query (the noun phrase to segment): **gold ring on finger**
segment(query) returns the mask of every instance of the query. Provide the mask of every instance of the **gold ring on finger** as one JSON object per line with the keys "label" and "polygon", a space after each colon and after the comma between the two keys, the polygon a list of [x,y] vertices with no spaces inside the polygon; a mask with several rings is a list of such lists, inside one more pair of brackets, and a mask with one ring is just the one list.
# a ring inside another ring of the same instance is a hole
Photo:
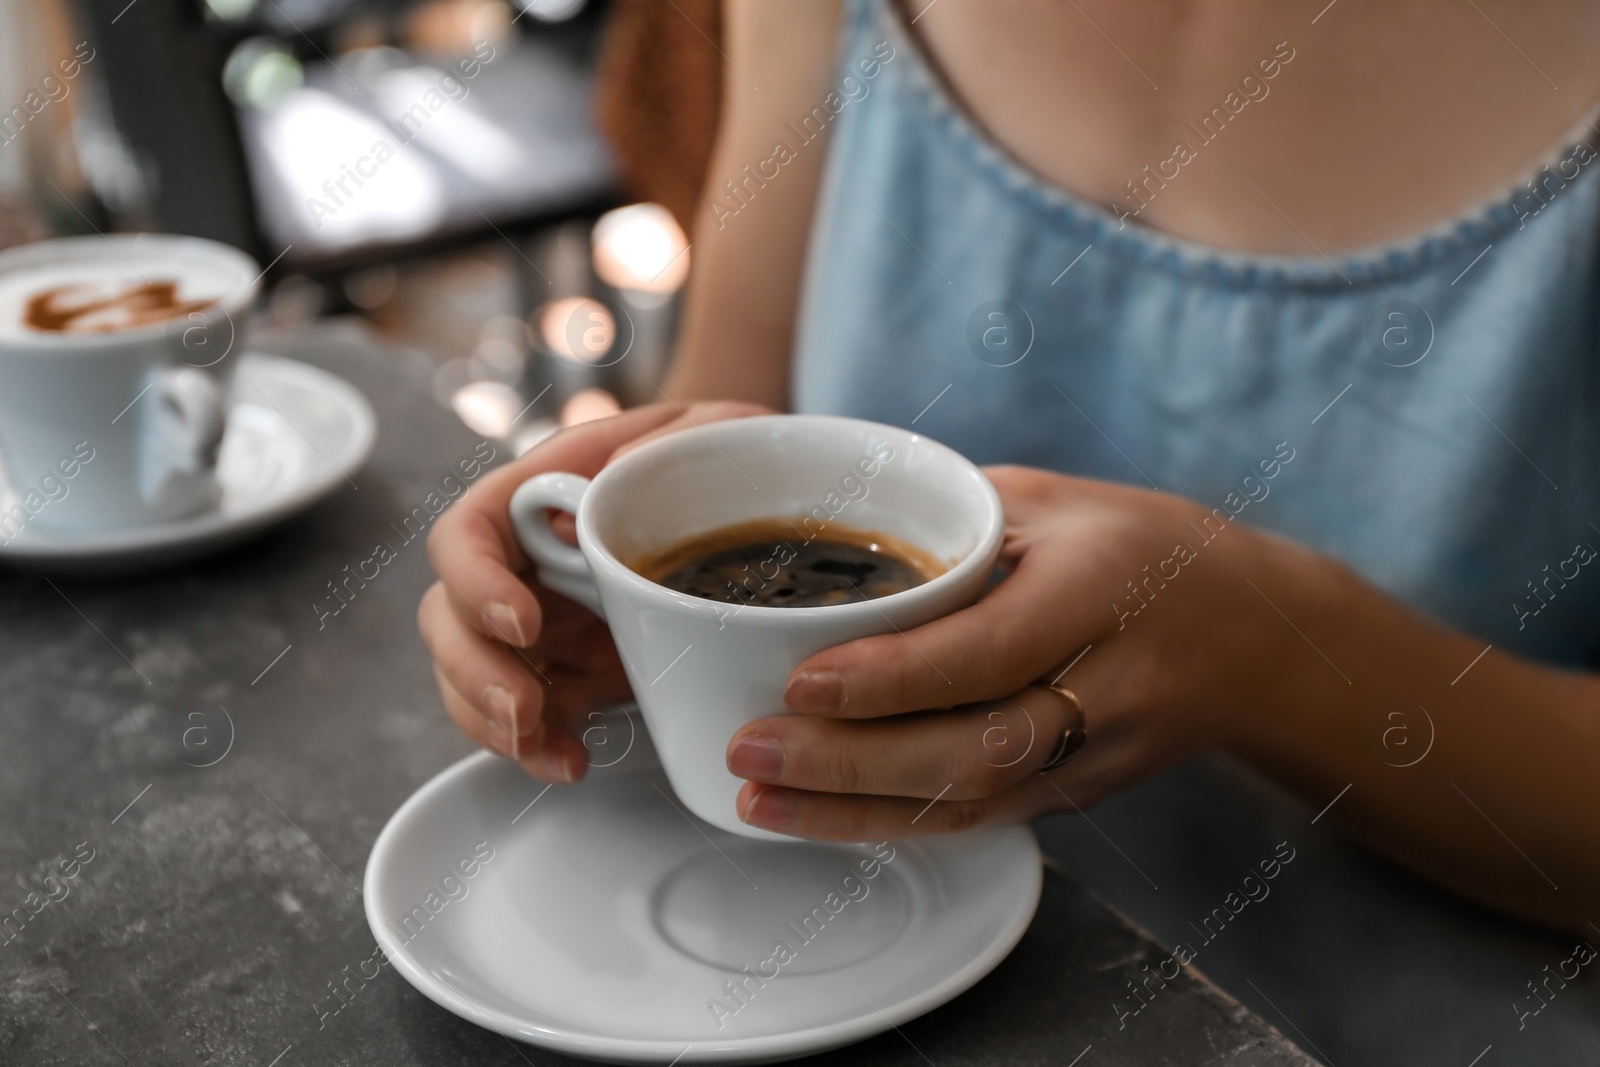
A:
{"label": "gold ring on finger", "polygon": [[1086,719],[1082,703],[1079,697],[1071,690],[1059,685],[1041,681],[1035,685],[1039,688],[1046,689],[1062,697],[1068,709],[1068,722],[1052,754],[1038,770],[1040,774],[1047,773],[1060,767],[1087,742]]}

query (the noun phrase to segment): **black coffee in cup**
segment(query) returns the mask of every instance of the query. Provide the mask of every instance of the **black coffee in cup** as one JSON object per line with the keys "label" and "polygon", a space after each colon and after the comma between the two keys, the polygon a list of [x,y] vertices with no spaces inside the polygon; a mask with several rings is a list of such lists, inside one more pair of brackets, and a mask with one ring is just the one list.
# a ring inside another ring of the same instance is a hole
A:
{"label": "black coffee in cup", "polygon": [[763,519],[725,527],[688,538],[635,563],[633,569],[642,576],[681,593],[727,603],[767,607],[820,607],[874,599],[919,586],[947,569],[929,553],[896,537],[835,523],[807,537],[803,520]]}

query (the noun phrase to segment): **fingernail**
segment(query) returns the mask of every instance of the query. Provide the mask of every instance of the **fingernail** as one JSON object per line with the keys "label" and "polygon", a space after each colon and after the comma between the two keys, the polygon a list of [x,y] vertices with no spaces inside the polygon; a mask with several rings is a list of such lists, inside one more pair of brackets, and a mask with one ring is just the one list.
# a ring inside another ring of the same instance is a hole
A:
{"label": "fingernail", "polygon": [[562,761],[563,780],[568,783],[577,782],[584,769],[585,758],[573,753],[568,753]]}
{"label": "fingernail", "polygon": [[485,615],[494,631],[504,640],[518,647],[525,647],[526,641],[517,614],[508,604],[501,602],[492,602],[487,607]]}
{"label": "fingernail", "polygon": [[742,820],[751,825],[776,831],[782,831],[791,827],[795,820],[798,809],[798,801],[794,794],[788,790],[763,788],[757,792],[741,815]]}
{"label": "fingernail", "polygon": [[738,777],[755,781],[775,781],[781,778],[785,763],[784,751],[780,742],[772,737],[743,737],[729,752],[727,762],[730,772]]}
{"label": "fingernail", "polygon": [[515,759],[514,744],[514,739],[508,730],[493,721],[484,724],[484,740],[487,747],[496,754],[505,757]]}
{"label": "fingernail", "polygon": [[837,672],[829,670],[808,670],[800,672],[790,679],[785,691],[785,702],[792,710],[805,713],[830,714],[839,712],[845,706],[846,698],[844,678]]}
{"label": "fingernail", "polygon": [[497,684],[491,684],[485,690],[485,701],[491,720],[506,730],[513,736],[517,734],[516,711],[516,699],[509,690]]}
{"label": "fingernail", "polygon": [[568,758],[555,754],[546,746],[523,761],[536,776],[544,780],[557,783],[571,783],[575,778],[569,766]]}

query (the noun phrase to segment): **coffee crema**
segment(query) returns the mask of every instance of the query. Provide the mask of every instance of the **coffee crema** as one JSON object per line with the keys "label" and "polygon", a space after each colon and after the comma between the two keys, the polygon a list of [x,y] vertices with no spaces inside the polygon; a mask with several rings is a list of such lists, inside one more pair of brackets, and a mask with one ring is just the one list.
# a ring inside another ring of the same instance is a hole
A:
{"label": "coffee crema", "polygon": [[[217,299],[185,299],[180,294],[180,282],[172,280],[153,280],[123,285],[122,290],[109,296],[87,291],[85,286],[73,284],[60,285],[31,295],[26,301],[22,315],[23,325],[30,330],[46,333],[79,334],[108,333],[162,323],[176,317],[215,306]],[[83,293],[77,300],[67,299],[74,293]]]}
{"label": "coffee crema", "polygon": [[945,572],[946,567],[929,552],[893,536],[836,523],[809,538],[801,533],[800,520],[762,519],[724,527],[688,538],[636,561],[631,568],[647,579],[682,593],[722,603],[768,607],[820,607],[870,600],[916,587]]}

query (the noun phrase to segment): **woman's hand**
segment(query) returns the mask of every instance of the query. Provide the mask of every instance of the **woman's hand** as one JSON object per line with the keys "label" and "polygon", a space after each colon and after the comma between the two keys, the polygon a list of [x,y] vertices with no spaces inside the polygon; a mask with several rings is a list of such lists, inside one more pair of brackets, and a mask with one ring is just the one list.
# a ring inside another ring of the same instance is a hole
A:
{"label": "woman's hand", "polygon": [[[747,780],[738,802],[745,822],[795,836],[846,841],[879,840],[1026,819],[1058,809],[1076,810],[1211,747],[1223,747],[1295,789],[1395,860],[1484,902],[1575,931],[1588,929],[1591,902],[1600,891],[1600,790],[1591,769],[1600,748],[1600,684],[1591,676],[1523,661],[1407,609],[1334,561],[1168,495],[1020,468],[989,468],[1006,510],[1005,578],[974,606],[918,628],[832,647],[801,663],[788,682],[788,714],[751,722],[729,741],[728,766]],[[549,469],[593,475],[620,451],[685,426],[766,412],[753,404],[646,407],[570,429],[482,480],[434,525],[429,551],[439,578],[418,614],[449,713],[468,736],[554,782],[582,778],[588,756],[573,732],[593,709],[628,697],[627,684],[603,621],[535,584],[509,524],[509,497],[526,478]],[[1437,713],[1420,754],[1397,764],[1388,749],[1394,706]],[[1031,683],[1056,680],[1083,701],[1090,741],[1060,768],[1040,774],[1074,715],[1065,697]]]}
{"label": "woman's hand", "polygon": [[[749,780],[739,797],[741,819],[753,825],[801,837],[857,841],[954,831],[982,823],[1024,820],[1057,809],[1085,806],[1226,739],[1235,705],[1269,694],[1291,643],[1300,640],[1266,598],[1279,598],[1296,574],[1322,565],[1318,557],[1172,496],[1022,468],[986,469],[1002,499],[1008,524],[1000,563],[1010,574],[972,607],[912,630],[864,639],[822,651],[797,667],[784,694],[792,715],[761,719],[739,730],[726,750],[730,771]],[[1083,701],[1089,742],[1059,770],[1039,774],[1074,718],[1068,698],[1031,683],[1058,679]]]}
{"label": "woman's hand", "polygon": [[[836,646],[812,656],[791,674],[784,699],[793,713],[748,723],[728,744],[728,767],[748,781],[739,794],[740,817],[752,825],[801,837],[849,841],[893,839],[1078,809],[1209,748],[1221,747],[1286,785],[1399,863],[1489,904],[1577,932],[1590,933],[1600,884],[1600,778],[1600,685],[1593,676],[1521,660],[1400,605],[1337,562],[1176,497],[1021,468],[987,469],[1004,503],[1007,525],[1002,561],[1011,573],[972,607],[920,627]],[[1072,720],[1067,698],[1031,683],[1058,679],[1085,707],[1088,742],[1059,768],[1040,775]]]}
{"label": "woman's hand", "polygon": [[[510,497],[526,479],[547,471],[564,471],[592,477],[615,456],[650,439],[694,425],[771,412],[759,406],[737,402],[657,404],[564,430],[514,461],[488,475],[437,520],[429,538],[430,559],[439,579],[423,596],[418,615],[421,634],[434,659],[434,672],[448,713],[466,735],[481,746],[518,761],[533,774],[548,781],[574,782],[585,774],[588,754],[578,736],[590,711],[629,699],[629,689],[606,624],[591,611],[539,585],[512,529],[508,512]],[[575,543],[573,517],[561,514],[554,525],[557,534]]]}

